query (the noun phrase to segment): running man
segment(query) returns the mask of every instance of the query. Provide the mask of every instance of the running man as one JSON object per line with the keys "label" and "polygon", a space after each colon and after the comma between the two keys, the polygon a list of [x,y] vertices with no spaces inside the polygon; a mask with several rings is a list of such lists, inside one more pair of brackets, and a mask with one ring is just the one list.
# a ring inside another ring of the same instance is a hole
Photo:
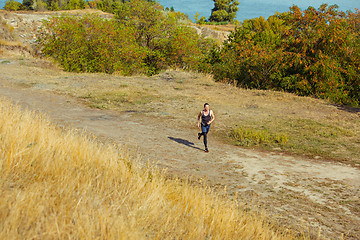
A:
{"label": "running man", "polygon": [[[197,121],[197,125],[199,129],[201,124],[201,133],[198,133],[198,138],[200,141],[201,136],[204,136],[204,139],[203,139],[205,147],[205,152],[209,152],[207,145],[207,135],[209,131],[211,123],[215,120],[215,116],[213,112],[213,111],[210,110],[209,105],[210,104],[206,103],[204,105],[204,110],[201,111],[198,116]],[[201,121],[200,123],[200,119],[201,117]]]}

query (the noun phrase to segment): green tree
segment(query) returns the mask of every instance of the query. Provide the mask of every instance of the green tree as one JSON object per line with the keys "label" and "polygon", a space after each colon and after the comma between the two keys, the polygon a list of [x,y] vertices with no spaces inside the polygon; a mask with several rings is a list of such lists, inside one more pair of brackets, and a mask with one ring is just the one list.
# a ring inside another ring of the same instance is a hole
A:
{"label": "green tree", "polygon": [[34,0],[33,3],[32,8],[36,11],[43,11],[47,10],[47,6],[46,2],[45,2],[41,0]]}
{"label": "green tree", "polygon": [[213,9],[212,8],[212,13],[209,19],[209,21],[216,22],[232,22],[236,17],[236,12],[238,11],[238,7],[239,3],[237,0],[213,0],[215,5]]}
{"label": "green tree", "polygon": [[137,44],[135,40],[135,36],[133,28],[118,24],[114,19],[108,20],[96,15],[85,15],[81,17],[63,15],[59,17],[54,17],[49,20],[44,22],[44,27],[38,36],[38,41],[41,52],[46,55],[51,56],[61,64],[66,71],[85,72],[101,72],[112,73],[116,71],[125,74],[129,74],[141,71],[142,63],[145,53],[144,49]]}
{"label": "green tree", "polygon": [[23,6],[22,5],[21,3],[13,0],[7,0],[5,4],[4,9],[8,11],[14,11],[21,10]]}
{"label": "green tree", "polygon": [[120,5],[116,12],[116,17],[121,24],[135,27],[136,31],[136,40],[139,45],[146,48],[147,54],[144,63],[147,66],[149,74],[154,74],[168,66],[187,67],[195,66],[194,61],[203,55],[200,49],[201,41],[195,30],[180,23],[177,19],[182,17],[175,12],[168,12],[164,13],[156,2],[139,0],[133,0],[124,4]]}
{"label": "green tree", "polygon": [[194,14],[195,22],[200,25],[201,25],[206,23],[206,19],[203,15],[199,20],[199,17],[200,15],[197,11],[195,15]]}
{"label": "green tree", "polygon": [[39,34],[39,45],[40,52],[57,60],[67,71],[88,72],[105,72],[109,73],[118,72],[123,74],[144,73],[151,75],[169,67],[189,69],[197,69],[201,62],[205,52],[210,49],[212,42],[199,36],[194,29],[182,23],[182,15],[176,12],[164,12],[157,3],[140,0],[133,0],[126,3],[119,4],[116,10],[116,19],[107,20],[99,16],[92,15],[80,17],[68,16],[55,17],[45,23],[43,29]]}
{"label": "green tree", "polygon": [[60,10],[59,3],[56,1],[52,1],[50,7],[51,10],[54,11],[59,11]]}
{"label": "green tree", "polygon": [[32,6],[33,4],[33,0],[23,0],[23,4],[22,2],[24,9],[29,10],[33,10]]}
{"label": "green tree", "polygon": [[77,9],[81,9],[85,8],[85,0],[69,0],[68,7],[70,10]]}
{"label": "green tree", "polygon": [[223,47],[213,50],[207,62],[212,65],[212,71],[216,80],[231,82],[243,87],[262,89],[283,90],[300,95],[328,99],[334,103],[360,105],[360,38],[359,34],[360,18],[360,11],[346,13],[339,11],[337,5],[329,6],[325,4],[318,9],[310,7],[304,11],[295,6],[291,7],[289,12],[273,15],[266,20],[262,17],[246,20],[228,38]]}

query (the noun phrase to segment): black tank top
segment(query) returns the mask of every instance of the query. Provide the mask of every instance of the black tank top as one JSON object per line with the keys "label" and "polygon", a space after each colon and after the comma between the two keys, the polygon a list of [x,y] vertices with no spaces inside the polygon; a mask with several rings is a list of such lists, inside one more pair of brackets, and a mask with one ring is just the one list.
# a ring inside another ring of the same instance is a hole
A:
{"label": "black tank top", "polygon": [[202,111],[202,125],[206,126],[209,124],[207,124],[210,120],[211,122],[211,110],[209,110],[209,114],[208,115],[204,115],[204,111]]}

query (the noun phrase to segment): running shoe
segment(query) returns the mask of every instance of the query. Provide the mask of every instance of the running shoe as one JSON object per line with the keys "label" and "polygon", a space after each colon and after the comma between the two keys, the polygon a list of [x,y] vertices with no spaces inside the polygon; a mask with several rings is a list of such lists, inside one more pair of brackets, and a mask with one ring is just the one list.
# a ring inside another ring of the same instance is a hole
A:
{"label": "running shoe", "polygon": [[209,152],[208,148],[205,148],[205,152],[208,153]]}

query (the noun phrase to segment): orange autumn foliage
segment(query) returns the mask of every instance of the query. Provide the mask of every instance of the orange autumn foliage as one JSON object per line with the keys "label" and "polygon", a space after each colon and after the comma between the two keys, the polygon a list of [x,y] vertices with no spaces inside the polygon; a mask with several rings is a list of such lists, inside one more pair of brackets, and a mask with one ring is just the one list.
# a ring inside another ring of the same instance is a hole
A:
{"label": "orange autumn foliage", "polygon": [[311,96],[328,99],[335,103],[359,105],[360,101],[360,12],[346,12],[339,11],[337,5],[331,6],[324,4],[317,10],[311,6],[303,12],[296,6],[291,7],[289,12],[281,13],[271,16],[266,20],[262,17],[243,21],[245,22],[233,32],[222,48],[214,49],[207,60],[217,81],[236,82],[238,86],[261,89],[283,90],[301,95]]}

